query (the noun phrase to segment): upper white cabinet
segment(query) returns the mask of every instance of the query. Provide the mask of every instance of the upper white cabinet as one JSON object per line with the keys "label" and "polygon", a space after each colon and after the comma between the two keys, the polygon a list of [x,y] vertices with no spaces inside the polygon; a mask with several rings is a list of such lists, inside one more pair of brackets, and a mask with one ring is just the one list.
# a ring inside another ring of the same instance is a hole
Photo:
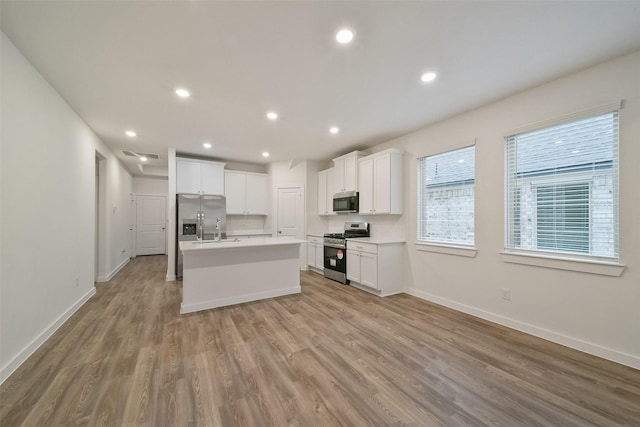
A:
{"label": "upper white cabinet", "polygon": [[236,171],[224,171],[227,215],[268,215],[268,175],[264,174]]}
{"label": "upper white cabinet", "polygon": [[176,173],[177,177],[176,186],[176,192],[179,194],[184,193],[195,194],[224,195],[224,169],[225,163],[205,161],[192,159],[176,158]]}
{"label": "upper white cabinet", "polygon": [[331,168],[323,171],[318,172],[318,215],[330,215],[334,214],[333,209],[333,200],[335,169]]}
{"label": "upper white cabinet", "polygon": [[396,149],[389,149],[370,155],[359,160],[358,170],[359,180],[359,213],[363,215],[388,214],[403,214],[403,152]]}
{"label": "upper white cabinet", "polygon": [[366,152],[355,151],[339,157],[333,160],[334,164],[335,181],[331,192],[331,196],[336,193],[351,191],[358,191],[358,159],[367,154]]}

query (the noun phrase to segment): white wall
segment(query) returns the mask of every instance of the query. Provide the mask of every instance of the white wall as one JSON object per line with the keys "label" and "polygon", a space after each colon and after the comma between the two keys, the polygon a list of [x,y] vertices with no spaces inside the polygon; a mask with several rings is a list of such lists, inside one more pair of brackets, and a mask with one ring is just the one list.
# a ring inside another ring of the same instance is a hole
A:
{"label": "white wall", "polygon": [[133,189],[133,193],[141,195],[167,195],[168,191],[168,178],[154,178],[140,177],[134,176],[132,184]]}
{"label": "white wall", "polygon": [[1,135],[1,204],[0,227],[1,232],[0,313],[0,382],[5,379],[80,306],[94,294],[95,204],[95,159],[97,150],[105,159],[105,238],[102,264],[106,275],[128,258],[130,209],[131,177],[108,149],[20,53],[3,33],[1,49],[2,124]]}
{"label": "white wall", "polygon": [[325,164],[313,161],[307,161],[307,177],[306,212],[307,216],[306,227],[307,233],[316,233],[323,234],[327,227],[327,221],[326,217],[318,215],[318,172],[325,169]]}
{"label": "white wall", "polygon": [[168,165],[168,186],[167,209],[168,226],[167,241],[167,248],[168,260],[166,280],[170,281],[176,279],[176,272],[175,268],[176,258],[176,232],[177,228],[176,207],[176,152],[175,148],[169,148],[167,153]]}
{"label": "white wall", "polygon": [[[640,154],[640,51],[549,83],[428,127],[385,144],[375,147],[373,151],[394,147],[406,150],[406,181],[404,222],[410,271],[407,285],[409,293],[604,357],[640,368],[640,190],[640,169],[637,164]],[[500,253],[504,246],[504,203],[503,138],[512,129],[600,106],[624,98],[624,107],[620,113],[620,257],[626,268],[621,277],[614,277],[523,265],[505,263]],[[476,225],[475,229],[477,256],[472,258],[420,251],[414,245],[416,233],[416,158],[467,146],[476,138]],[[511,288],[511,301],[501,300],[501,288]],[[329,225],[335,225],[336,219],[332,218]],[[394,229],[390,219],[387,228]]]}

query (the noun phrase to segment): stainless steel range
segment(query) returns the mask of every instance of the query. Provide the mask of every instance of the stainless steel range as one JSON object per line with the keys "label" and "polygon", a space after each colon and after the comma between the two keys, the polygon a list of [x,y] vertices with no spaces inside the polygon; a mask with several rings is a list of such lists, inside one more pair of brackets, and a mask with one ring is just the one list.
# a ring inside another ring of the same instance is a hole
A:
{"label": "stainless steel range", "polygon": [[369,224],[365,222],[346,222],[344,225],[344,233],[332,233],[324,234],[324,276],[328,278],[339,282],[343,284],[347,284],[346,274],[347,270],[347,259],[346,238],[370,237],[370,231]]}

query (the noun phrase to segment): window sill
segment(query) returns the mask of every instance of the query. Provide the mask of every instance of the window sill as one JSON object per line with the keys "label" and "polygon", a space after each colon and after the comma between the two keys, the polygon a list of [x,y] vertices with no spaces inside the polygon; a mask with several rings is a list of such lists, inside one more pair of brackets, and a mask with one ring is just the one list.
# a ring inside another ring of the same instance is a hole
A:
{"label": "window sill", "polygon": [[507,252],[501,252],[502,257],[504,262],[547,268],[579,272],[617,277],[621,276],[625,268],[623,264],[577,259],[546,256],[535,254],[531,254]]}
{"label": "window sill", "polygon": [[421,251],[438,253],[459,256],[466,257],[475,258],[478,250],[474,247],[469,246],[453,245],[439,244],[419,242],[415,242],[416,250]]}

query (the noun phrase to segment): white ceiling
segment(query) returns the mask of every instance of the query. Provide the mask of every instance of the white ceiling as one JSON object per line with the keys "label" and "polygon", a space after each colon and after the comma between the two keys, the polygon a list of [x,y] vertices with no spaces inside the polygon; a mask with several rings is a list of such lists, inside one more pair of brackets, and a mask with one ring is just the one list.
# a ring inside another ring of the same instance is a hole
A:
{"label": "white ceiling", "polygon": [[[166,169],[167,147],[174,147],[180,152],[244,162],[261,163],[280,160],[327,159],[352,150],[381,143],[434,122],[617,56],[640,49],[640,2],[526,2],[268,1],[245,2],[165,1],[1,1],[1,29],[104,142],[113,149],[135,175],[141,175],[137,159],[123,156],[121,150],[161,154],[161,160],[149,162],[149,171]],[[346,25],[357,33],[351,45],[339,45],[334,38],[336,31]],[[418,79],[428,69],[438,72],[437,80],[426,85]],[[189,99],[179,99],[173,92],[180,86],[193,92]],[[267,110],[277,111],[281,117],[273,123],[264,117]],[[139,135],[133,140],[124,135],[125,129],[134,129]],[[342,132],[332,136],[327,129],[335,124]],[[214,143],[211,151],[201,147],[204,140]],[[264,150],[271,152],[269,160],[260,156]]]}

